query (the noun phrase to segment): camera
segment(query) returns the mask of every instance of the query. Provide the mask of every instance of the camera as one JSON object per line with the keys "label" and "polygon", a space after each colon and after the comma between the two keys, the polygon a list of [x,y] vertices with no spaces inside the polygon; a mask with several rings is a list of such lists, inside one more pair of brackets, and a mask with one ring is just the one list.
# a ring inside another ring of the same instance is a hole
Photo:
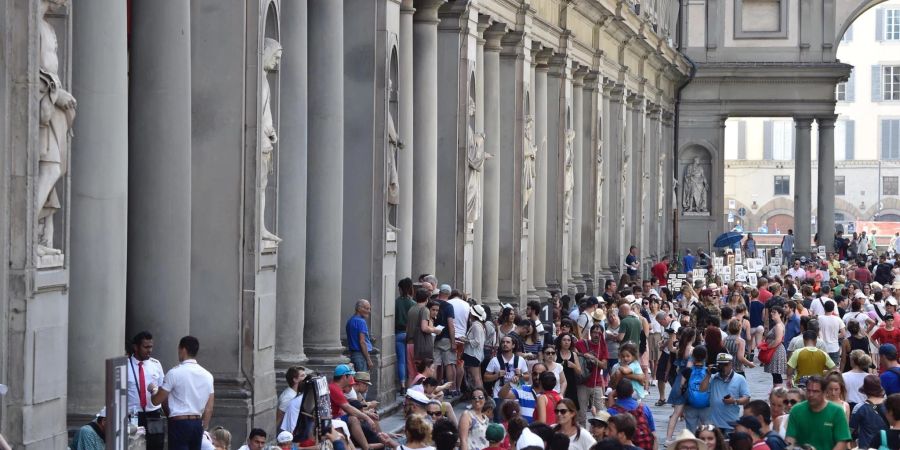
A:
{"label": "camera", "polygon": [[719,368],[715,366],[713,366],[709,368],[709,373],[713,375],[715,375],[719,373]]}

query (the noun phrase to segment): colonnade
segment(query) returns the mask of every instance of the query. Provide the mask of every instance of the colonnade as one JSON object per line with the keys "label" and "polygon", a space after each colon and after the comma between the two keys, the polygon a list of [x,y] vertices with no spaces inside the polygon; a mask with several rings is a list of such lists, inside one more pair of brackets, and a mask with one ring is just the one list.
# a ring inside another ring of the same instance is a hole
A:
{"label": "colonnade", "polygon": [[818,161],[817,186],[817,205],[816,220],[818,232],[819,244],[830,248],[835,229],[834,212],[835,175],[834,138],[835,115],[826,116],[802,116],[794,117],[795,133],[794,218],[795,254],[808,254],[816,249],[811,247],[812,237],[811,229],[812,209],[811,198],[812,180],[811,176],[812,170],[811,126],[813,121],[818,122],[818,142],[817,157]]}

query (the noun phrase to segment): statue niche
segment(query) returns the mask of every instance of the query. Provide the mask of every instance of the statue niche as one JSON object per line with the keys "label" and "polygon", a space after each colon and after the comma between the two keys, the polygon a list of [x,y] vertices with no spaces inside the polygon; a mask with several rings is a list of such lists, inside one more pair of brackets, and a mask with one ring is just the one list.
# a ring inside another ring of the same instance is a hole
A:
{"label": "statue niche", "polygon": [[38,257],[57,255],[61,255],[62,251],[54,247],[53,241],[54,227],[54,216],[61,206],[56,188],[57,182],[64,177],[68,167],[69,145],[77,105],[74,97],[62,87],[59,64],[57,35],[48,20],[48,14],[52,8],[66,6],[67,0],[42,0],[40,4],[39,83],[39,163],[36,186],[35,210],[36,216],[37,240],[36,253]]}
{"label": "statue niche", "polygon": [[261,159],[259,166],[260,200],[260,219],[262,240],[271,245],[276,245],[282,240],[267,229],[265,224],[266,192],[269,174],[274,171],[273,164],[274,145],[278,142],[271,109],[271,92],[268,75],[276,73],[279,69],[282,53],[282,48],[279,42],[274,39],[265,38],[261,79],[262,88],[261,93],[262,114],[260,127]]}
{"label": "statue niche", "polygon": [[484,143],[485,137],[484,133],[475,133],[474,128],[476,106],[474,100],[470,98],[467,107],[467,165],[468,169],[467,177],[466,200],[466,219],[467,223],[473,223],[478,220],[481,209],[482,200],[481,185],[481,179],[484,163],[493,156],[484,152]]}
{"label": "statue niche", "polygon": [[[389,225],[394,226],[395,211],[400,202],[400,186],[398,168],[399,151],[404,148],[404,144],[400,138],[395,125],[394,113],[393,108],[388,108],[387,119],[387,128],[388,150],[386,158],[387,166],[387,178],[386,201],[389,211]],[[388,79],[388,97],[393,104],[395,93],[393,86],[393,80]]]}
{"label": "statue niche", "polygon": [[705,164],[701,163],[701,158],[696,155],[688,165],[684,168],[681,183],[682,190],[681,207],[684,215],[696,215],[709,216],[708,196],[710,187],[705,173]]}

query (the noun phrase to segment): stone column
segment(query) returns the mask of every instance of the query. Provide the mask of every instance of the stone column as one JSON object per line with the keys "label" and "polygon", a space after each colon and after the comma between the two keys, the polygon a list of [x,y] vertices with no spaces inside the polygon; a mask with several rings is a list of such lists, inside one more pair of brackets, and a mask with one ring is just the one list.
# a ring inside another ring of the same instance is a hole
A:
{"label": "stone column", "polygon": [[484,113],[485,152],[494,156],[485,162],[484,169],[483,238],[482,272],[476,276],[482,276],[482,302],[489,305],[499,305],[498,294],[500,218],[500,134],[500,61],[501,39],[506,33],[504,24],[494,24],[484,31],[485,44],[484,49],[484,96],[485,100]]}
{"label": "stone column", "polygon": [[414,162],[413,203],[414,207],[412,265],[413,273],[434,273],[436,266],[437,195],[437,162],[438,66],[437,50],[438,42],[438,7],[444,2],[441,0],[414,0],[416,10],[413,17],[414,107]]}
{"label": "stone column", "polygon": [[192,178],[191,135],[191,71],[190,6],[188,2],[134,2],[131,11],[129,154],[127,317],[127,336],[142,330],[149,330],[155,337],[156,356],[167,370],[177,364],[177,343],[182,336],[189,334],[191,293],[191,182]]}
{"label": "stone column", "polygon": [[629,244],[625,242],[622,229],[625,218],[625,185],[622,181],[623,176],[622,170],[626,147],[624,119],[625,115],[624,86],[608,80],[604,85],[604,92],[609,91],[609,111],[608,118],[609,136],[608,145],[604,145],[609,160],[606,183],[608,187],[608,228],[608,253],[609,269],[616,280],[621,274],[623,270],[624,256],[628,250]]}
{"label": "stone column", "polygon": [[663,129],[663,139],[664,143],[660,150],[666,153],[667,158],[661,182],[665,184],[662,203],[663,207],[662,216],[661,220],[662,224],[661,239],[664,244],[664,252],[671,252],[675,250],[680,253],[681,249],[673,249],[674,237],[674,226],[673,217],[675,213],[673,210],[673,201],[675,194],[673,185],[674,177],[674,170],[676,162],[673,147],[674,131],[673,127],[674,121],[674,113],[669,110],[664,110],[662,115]]}
{"label": "stone column", "polygon": [[566,56],[558,54],[551,56],[547,92],[547,144],[546,148],[547,160],[547,235],[546,239],[547,267],[546,276],[549,289],[566,291],[569,282],[564,276],[564,266],[568,266],[568,262],[564,262],[564,258],[567,253],[564,248],[565,226],[564,183],[564,167],[568,105],[566,91],[570,75]]}
{"label": "stone column", "polygon": [[575,226],[581,228],[581,243],[582,255],[580,267],[574,268],[581,273],[585,286],[585,291],[592,295],[598,292],[595,282],[599,268],[597,263],[598,247],[597,237],[598,223],[598,175],[598,147],[600,142],[599,129],[599,113],[600,99],[598,93],[599,74],[591,70],[586,76],[584,81],[583,118],[582,137],[583,135],[582,157],[577,163],[583,167],[582,183],[578,186],[582,191],[582,200],[579,206],[582,210],[581,219]]}
{"label": "stone column", "polygon": [[[527,269],[525,276],[527,279],[527,301],[540,301],[541,297],[539,296],[535,287],[534,275],[535,271],[535,260],[534,256],[536,247],[536,236],[534,231],[536,218],[536,203],[534,199],[534,192],[532,192],[531,197],[526,213],[528,246],[526,255]],[[536,136],[534,129],[535,106],[534,91],[537,64],[533,55],[536,49],[533,47],[529,60],[527,77],[528,85],[525,108],[526,110],[526,121],[532,120],[532,135]],[[535,153],[535,167],[538,157]],[[531,145],[528,141],[525,146]],[[536,166],[535,168],[535,175],[537,172]]]}
{"label": "stone column", "polygon": [[122,324],[125,319],[127,242],[128,106],[128,61],[126,27],[127,23],[126,3],[115,0],[78,2],[74,5],[73,22],[73,95],[78,101],[78,113],[72,145],[72,172],[78,175],[71,178],[71,277],[69,297],[69,320],[68,339],[70,343],[68,354],[68,412],[71,417],[95,414],[104,403],[105,395],[103,380],[105,376],[105,358],[120,354],[125,336]]}
{"label": "stone column", "polygon": [[[626,234],[629,238],[625,241],[625,245],[635,245],[639,247],[639,255],[642,268],[639,274],[643,274],[643,267],[649,256],[649,251],[644,240],[646,236],[646,227],[641,200],[644,189],[644,169],[643,165],[645,160],[644,131],[644,97],[636,92],[632,92],[627,98],[629,113],[628,132],[629,132],[631,160],[629,166],[630,171],[627,175],[630,179],[627,184],[628,190],[625,197],[630,209],[630,214],[625,217],[632,222],[625,224]],[[624,261],[625,253],[621,255]]]}
{"label": "stone column", "polygon": [[[476,115],[475,119],[476,125],[475,132],[480,133],[485,133],[484,115],[485,111],[484,48],[486,42],[483,36],[484,32],[491,23],[490,16],[480,15],[477,27],[476,42],[477,47],[475,68],[476,72],[476,84],[475,88],[476,100]],[[482,299],[482,268],[483,264],[484,212],[485,179],[483,166],[481,175],[481,181],[479,185],[482,208],[479,212],[479,219],[474,224],[474,233],[471,295],[476,299]]]}
{"label": "stone column", "polygon": [[817,206],[817,220],[819,243],[825,246],[827,251],[832,251],[832,238],[835,232],[834,213],[835,188],[834,183],[835,174],[834,149],[834,128],[836,116],[817,117],[819,135],[818,140],[818,177]]}
{"label": "stone column", "polygon": [[567,218],[570,236],[570,269],[569,273],[572,283],[579,292],[585,292],[585,286],[581,271],[582,253],[582,238],[583,196],[584,192],[583,185],[584,171],[583,158],[584,132],[585,125],[584,118],[584,78],[587,73],[586,69],[578,68],[573,75],[573,128],[575,135],[573,154],[573,170],[574,184],[571,201],[571,217]]}
{"label": "stone column", "polygon": [[811,223],[811,129],[812,119],[808,117],[795,117],[795,168],[794,205],[794,223],[795,245],[794,252],[795,256],[808,255],[810,251],[811,235],[810,231]]}
{"label": "stone column", "polygon": [[536,293],[542,300],[550,297],[546,282],[547,268],[547,199],[548,191],[547,168],[547,104],[548,100],[547,85],[548,78],[550,50],[543,48],[533,53],[535,64],[535,87],[533,92],[535,108],[535,142],[538,147],[536,159],[536,179],[535,190],[532,200],[535,212],[534,225],[530,231],[535,240],[535,248],[532,257],[534,261],[534,284]]}
{"label": "stone column", "polygon": [[335,175],[343,173],[344,153],[344,90],[343,85],[344,59],[338,56],[343,55],[343,3],[329,0],[317,0],[308,2],[308,60],[316,63],[308,66],[308,103],[309,107],[308,146],[308,165],[316,169],[308,171],[307,204],[307,235],[315,237],[307,242],[306,281],[306,317],[316,319],[307,321],[304,332],[305,352],[314,364],[326,365],[338,358],[343,350],[340,340],[342,326],[341,322],[342,262],[343,184],[342,177]]}
{"label": "stone column", "polygon": [[400,10],[399,63],[399,123],[408,125],[400,127],[399,133],[405,148],[398,154],[398,172],[400,183],[400,203],[397,208],[398,246],[397,264],[396,268],[398,279],[419,275],[412,270],[414,193],[414,157],[415,153],[414,136],[414,127],[409,125],[414,123],[414,57],[413,16],[415,11],[412,0],[402,0]]}
{"label": "stone column", "polygon": [[276,314],[277,319],[275,356],[278,367],[283,369],[304,361],[304,321],[298,319],[305,315],[307,227],[308,129],[307,28],[307,2],[287,2],[282,6],[281,15],[283,51],[280,86],[282,99],[291,99],[280,103],[280,123],[291,125],[279,127],[279,158],[278,232],[283,241],[278,245],[278,268]]}
{"label": "stone column", "polygon": [[645,174],[643,195],[641,200],[643,213],[646,218],[646,240],[648,244],[648,253],[654,262],[661,257],[659,246],[658,231],[658,201],[659,165],[661,161],[659,151],[660,136],[659,117],[660,109],[658,104],[648,102],[646,114],[646,141],[644,170]]}

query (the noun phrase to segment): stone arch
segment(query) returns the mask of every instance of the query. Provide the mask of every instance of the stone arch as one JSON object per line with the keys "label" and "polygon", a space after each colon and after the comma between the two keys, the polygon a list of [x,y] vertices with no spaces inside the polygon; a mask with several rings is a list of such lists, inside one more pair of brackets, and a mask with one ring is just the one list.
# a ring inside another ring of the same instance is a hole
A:
{"label": "stone arch", "polygon": [[877,215],[881,217],[888,215],[896,215],[900,216],[900,199],[892,197],[887,197],[882,199],[882,204],[880,209],[878,204],[874,203],[862,213],[861,213],[859,217],[864,220],[869,220],[873,218]]}
{"label": "stone arch", "polygon": [[778,216],[786,215],[793,218],[794,210],[794,203],[792,199],[784,197],[777,197],[764,204],[756,210],[756,215],[759,224],[768,223],[769,219]]}
{"label": "stone arch", "polygon": [[841,39],[846,31],[858,17],[873,7],[887,0],[847,0],[839,3],[844,3],[844,5],[837,5],[835,16],[835,28],[836,34],[832,39],[833,48],[837,48],[840,43]]}
{"label": "stone arch", "polygon": [[[735,221],[740,220],[743,226],[745,231],[753,231],[749,230],[750,226],[755,226],[756,215],[754,214],[749,205],[747,205],[736,199],[730,198],[725,198],[726,204],[730,200],[735,200]],[[747,214],[743,218],[739,217],[738,212],[739,208],[746,208]]]}

